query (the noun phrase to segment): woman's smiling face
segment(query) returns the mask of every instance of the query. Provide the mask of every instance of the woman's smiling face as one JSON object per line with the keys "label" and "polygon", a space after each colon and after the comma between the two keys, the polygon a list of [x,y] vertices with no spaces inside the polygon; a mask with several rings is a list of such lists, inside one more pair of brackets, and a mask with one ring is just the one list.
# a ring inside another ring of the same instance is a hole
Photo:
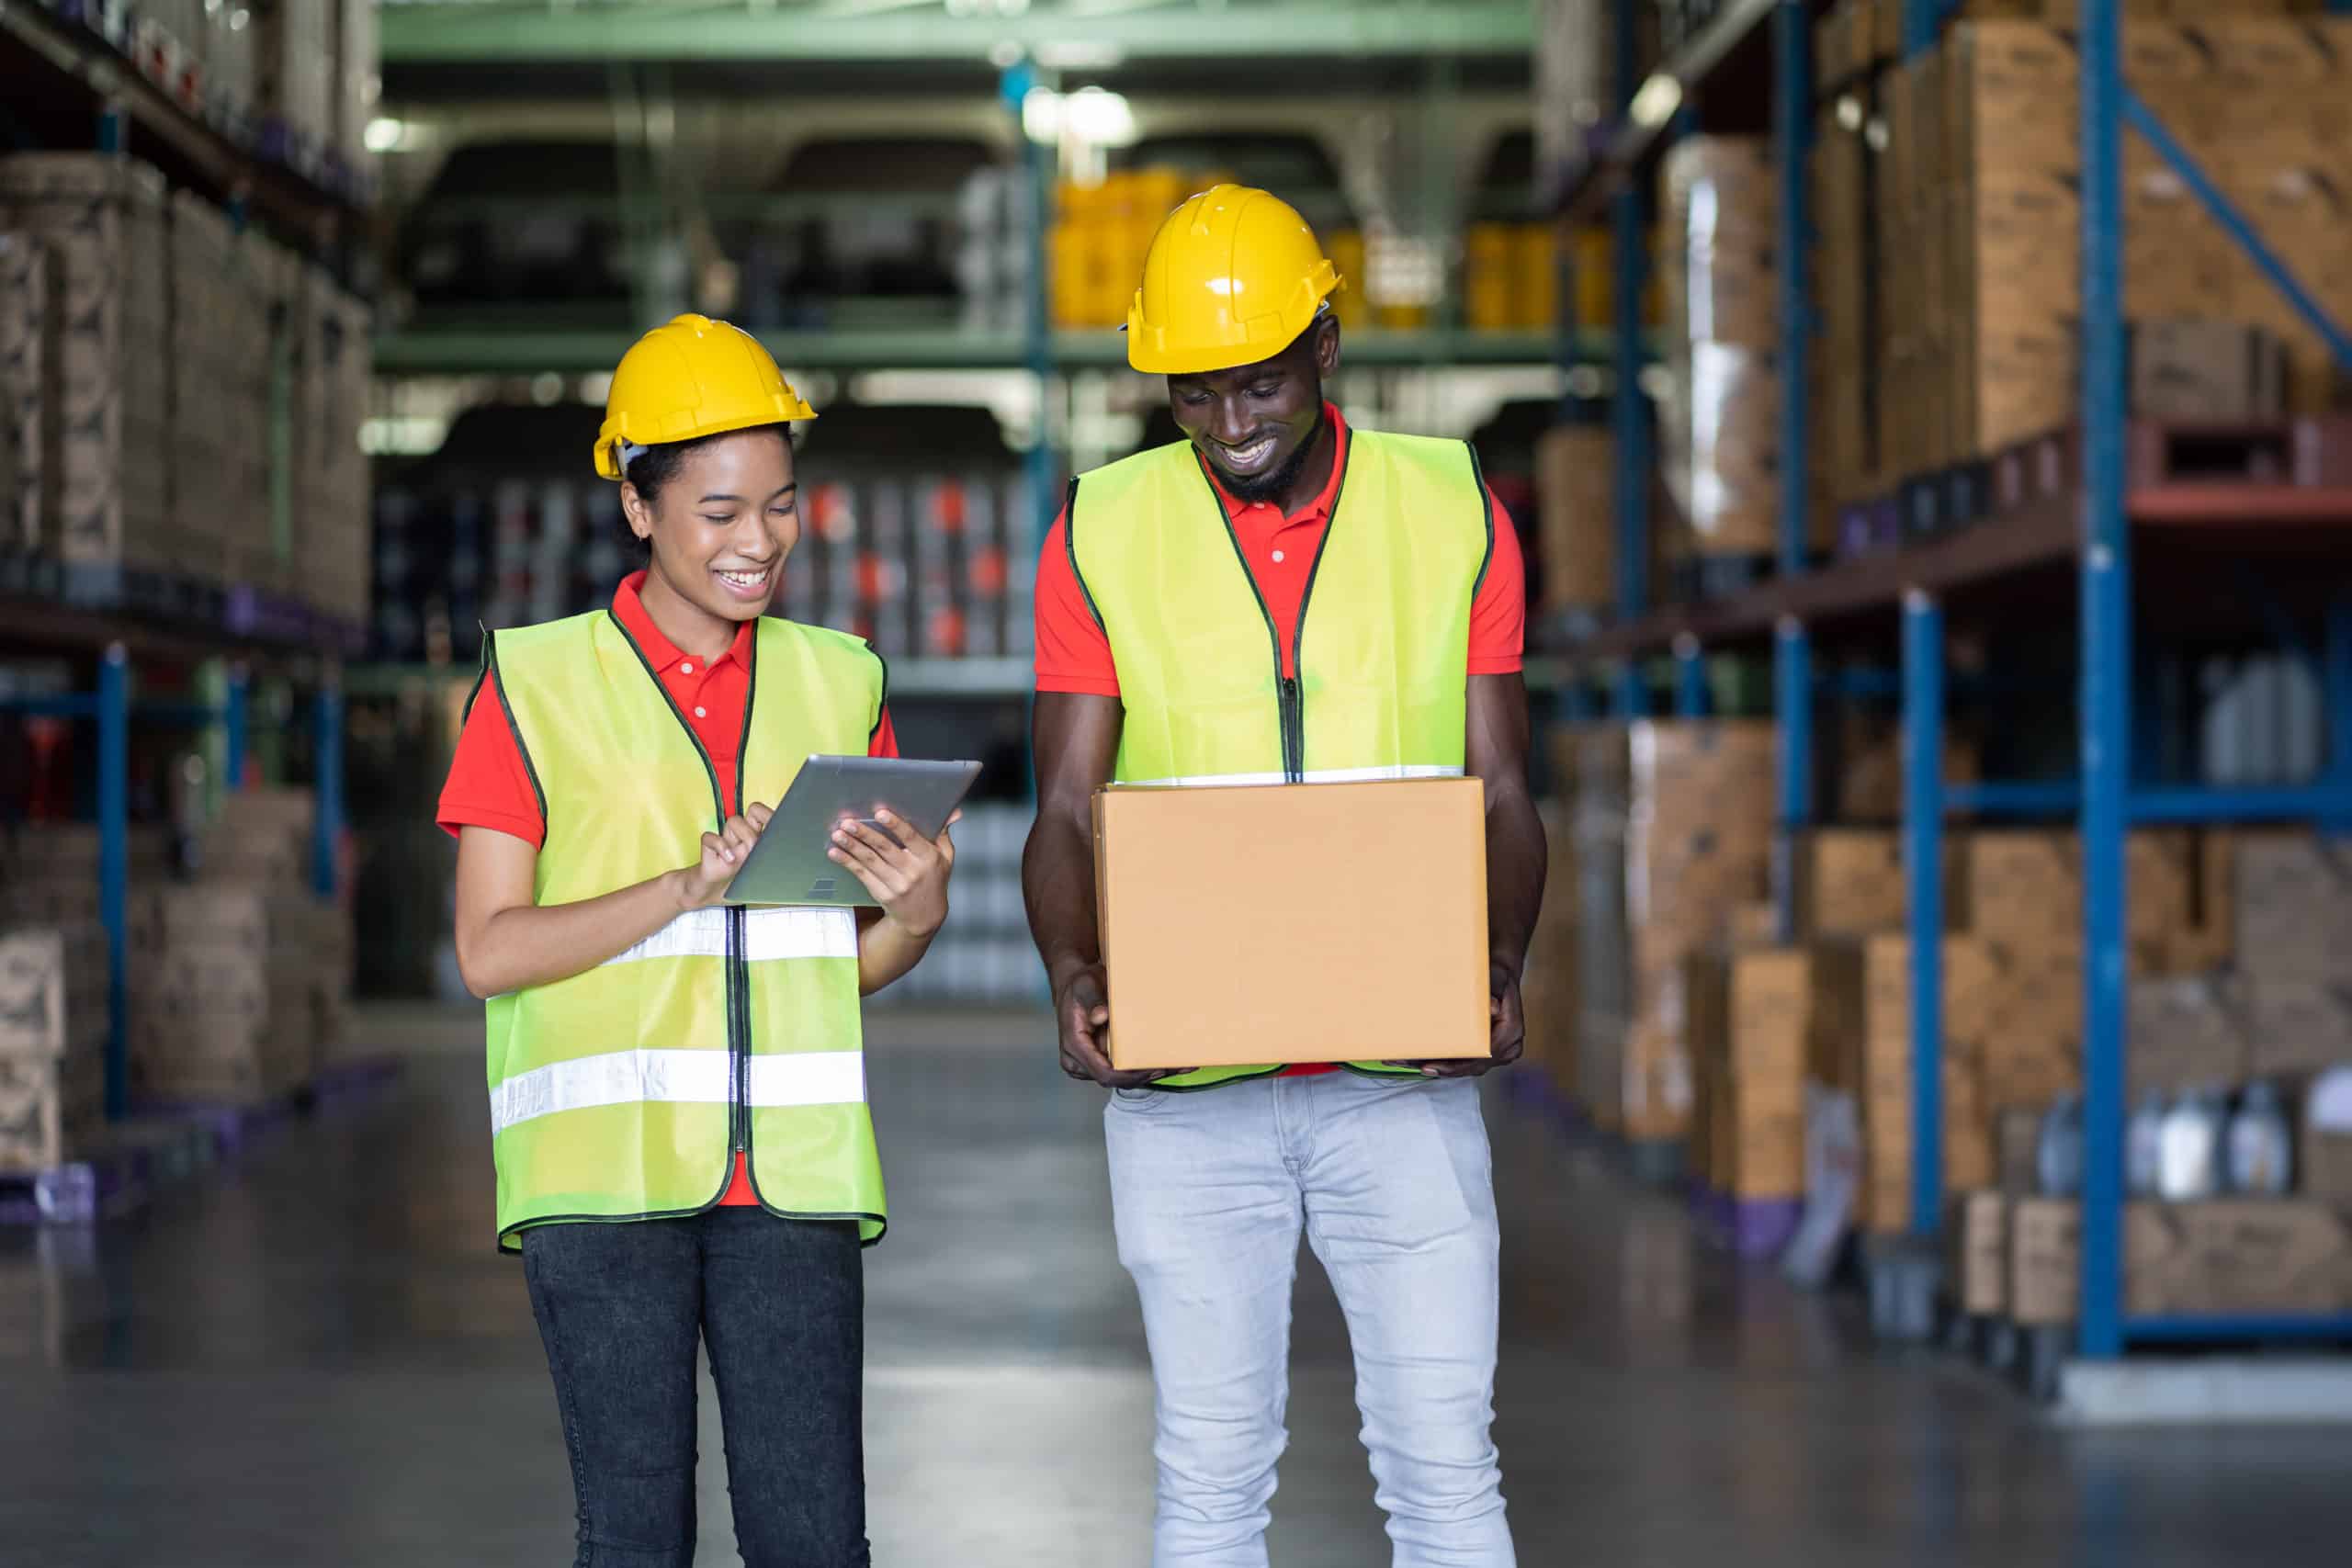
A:
{"label": "woman's smiling face", "polygon": [[624,507],[632,531],[650,547],[650,569],[677,597],[715,617],[740,622],[759,616],[773,600],[782,569],[801,534],[794,463],[789,442],[780,430],[765,428],[728,434],[700,443],[681,456],[675,470],[649,500],[633,483],[623,487]]}

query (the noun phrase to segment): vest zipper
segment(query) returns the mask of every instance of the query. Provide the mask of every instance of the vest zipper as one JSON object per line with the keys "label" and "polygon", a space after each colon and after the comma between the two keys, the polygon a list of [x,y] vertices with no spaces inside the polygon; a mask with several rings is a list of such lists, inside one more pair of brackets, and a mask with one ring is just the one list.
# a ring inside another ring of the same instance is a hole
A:
{"label": "vest zipper", "polygon": [[[1234,549],[1236,558],[1267,627],[1277,682],[1279,728],[1284,783],[1305,782],[1303,692],[1300,676],[1287,673],[1279,632],[1204,459],[1195,450],[1194,460],[1209,491],[1211,502]],[[1304,670],[1300,654],[1306,614],[1337,516],[1346,478],[1346,460],[1342,460],[1340,479],[1334,491],[1331,511],[1304,588],[1297,620],[1294,627],[1288,670]],[[1347,458],[1352,458],[1354,444],[1351,440]]]}

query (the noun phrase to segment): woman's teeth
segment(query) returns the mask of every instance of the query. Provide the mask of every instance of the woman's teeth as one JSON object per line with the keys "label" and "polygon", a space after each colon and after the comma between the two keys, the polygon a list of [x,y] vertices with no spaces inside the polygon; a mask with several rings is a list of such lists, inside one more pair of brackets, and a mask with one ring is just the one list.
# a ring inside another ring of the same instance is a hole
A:
{"label": "woman's teeth", "polygon": [[766,569],[755,571],[737,571],[720,570],[718,574],[725,581],[740,588],[753,589],[765,585],[770,574]]}

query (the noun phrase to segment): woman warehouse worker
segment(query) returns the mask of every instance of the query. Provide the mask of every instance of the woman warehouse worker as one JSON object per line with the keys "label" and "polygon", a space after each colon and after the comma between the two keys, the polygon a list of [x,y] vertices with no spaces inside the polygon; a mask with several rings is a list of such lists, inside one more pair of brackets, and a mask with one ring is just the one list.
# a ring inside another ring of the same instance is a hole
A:
{"label": "woman warehouse worker", "polygon": [[763,615],[800,530],[788,422],[814,417],[757,341],[726,323],[684,315],[640,338],[616,368],[594,457],[649,560],[616,588],[609,610],[492,635],[437,817],[459,840],[455,943],[467,987],[486,1000],[499,1245],[521,1253],[578,1494],[578,1568],[688,1568],[695,1552],[696,1342],[706,1343],[720,1404],[736,1538],[752,1568],[846,1568],[867,1563],[861,1441],[862,1248],[885,1230],[884,1191],[864,1089],[859,1000],[910,970],[944,919],[954,852],[949,839],[842,827],[830,850],[881,905],[873,910],[724,908],[717,901],[801,761],[812,754],[895,754],[881,661],[856,637]]}

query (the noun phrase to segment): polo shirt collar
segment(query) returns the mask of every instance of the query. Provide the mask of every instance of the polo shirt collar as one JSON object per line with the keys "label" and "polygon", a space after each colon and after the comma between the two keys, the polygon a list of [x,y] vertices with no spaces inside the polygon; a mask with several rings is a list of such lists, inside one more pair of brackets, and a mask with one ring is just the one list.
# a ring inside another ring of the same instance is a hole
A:
{"label": "polo shirt collar", "polygon": [[[641,602],[641,590],[649,573],[643,569],[627,576],[616,588],[612,604],[612,614],[638,645],[657,673],[665,674],[693,657],[677,649],[660,630]],[[713,662],[724,662],[732,660],[749,666],[752,640],[756,634],[756,620],[742,622],[729,650]]]}
{"label": "polo shirt collar", "polygon": [[[1350,436],[1347,424],[1336,405],[1327,400],[1323,406],[1324,415],[1333,429],[1335,440],[1332,466],[1322,491],[1312,502],[1285,520],[1295,522],[1328,517],[1333,509],[1345,467]],[[1204,460],[1202,464],[1228,516],[1237,516],[1250,504],[1232,495],[1218,479],[1214,467]]]}

